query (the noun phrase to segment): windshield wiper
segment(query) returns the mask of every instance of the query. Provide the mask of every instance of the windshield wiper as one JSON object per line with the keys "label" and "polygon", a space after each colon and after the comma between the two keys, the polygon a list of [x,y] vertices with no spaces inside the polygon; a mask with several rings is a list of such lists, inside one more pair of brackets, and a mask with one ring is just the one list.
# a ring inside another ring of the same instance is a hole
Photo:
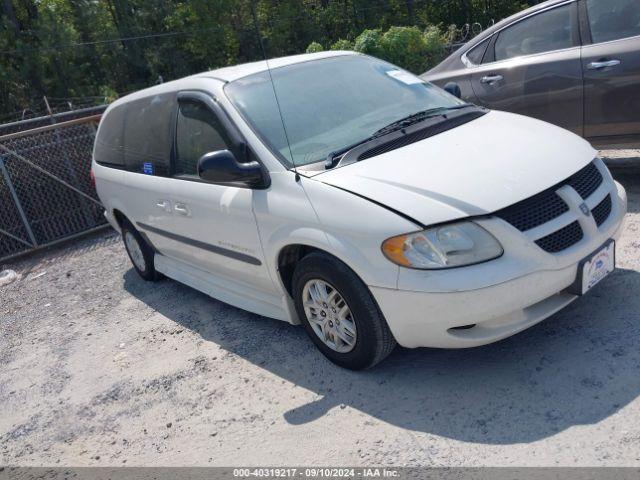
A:
{"label": "windshield wiper", "polygon": [[374,134],[364,139],[335,151],[331,152],[327,157],[325,161],[325,170],[331,169],[337,165],[342,156],[354,148],[377,138]]}
{"label": "windshield wiper", "polygon": [[465,104],[449,107],[441,107],[433,108],[417,112],[393,122],[375,132],[372,136],[374,138],[396,131],[422,121],[422,120],[436,116],[445,114],[449,111],[457,110],[473,106],[472,104],[465,103]]}
{"label": "windshield wiper", "polygon": [[354,148],[390,133],[397,131],[426,119],[444,114],[449,111],[475,106],[466,102],[465,104],[449,107],[439,107],[420,111],[398,120],[378,130],[371,135],[357,142],[330,153],[325,160],[325,169],[330,169],[334,167],[339,163],[339,159],[345,154]]}

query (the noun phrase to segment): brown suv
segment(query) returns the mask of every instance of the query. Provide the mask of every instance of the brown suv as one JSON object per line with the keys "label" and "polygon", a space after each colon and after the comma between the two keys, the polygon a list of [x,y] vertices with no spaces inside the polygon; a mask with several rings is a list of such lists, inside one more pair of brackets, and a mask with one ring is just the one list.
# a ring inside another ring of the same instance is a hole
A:
{"label": "brown suv", "polygon": [[640,0],[551,0],[519,13],[499,23],[480,34],[422,77],[452,92],[459,91],[463,99],[494,109],[524,114],[564,127],[586,138],[597,146],[640,146]]}

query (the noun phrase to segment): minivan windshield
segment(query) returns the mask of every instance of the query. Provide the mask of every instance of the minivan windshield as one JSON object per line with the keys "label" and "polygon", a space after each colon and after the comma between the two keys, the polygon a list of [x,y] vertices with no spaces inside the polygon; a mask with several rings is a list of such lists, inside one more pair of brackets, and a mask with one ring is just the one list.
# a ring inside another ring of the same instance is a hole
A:
{"label": "minivan windshield", "polygon": [[287,167],[302,166],[325,160],[330,154],[362,141],[381,129],[396,121],[425,110],[455,108],[465,104],[455,97],[409,73],[381,60],[362,55],[344,55],[303,62],[273,69],[248,76],[229,83],[225,88],[226,94],[254,130]]}

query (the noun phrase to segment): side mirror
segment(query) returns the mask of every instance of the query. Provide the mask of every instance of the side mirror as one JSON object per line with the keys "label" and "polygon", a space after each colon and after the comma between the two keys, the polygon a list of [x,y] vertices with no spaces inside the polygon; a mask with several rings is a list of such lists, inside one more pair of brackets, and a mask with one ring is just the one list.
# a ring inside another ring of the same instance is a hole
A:
{"label": "side mirror", "polygon": [[462,95],[460,87],[457,83],[453,82],[449,82],[444,86],[444,90],[451,94],[452,95],[460,99]]}
{"label": "side mirror", "polygon": [[228,150],[219,150],[221,151],[210,152],[202,156],[198,162],[198,174],[201,179],[212,183],[231,184],[256,188],[266,188],[268,185],[267,177],[261,166],[258,162],[254,161],[243,163],[239,163],[233,153]]}

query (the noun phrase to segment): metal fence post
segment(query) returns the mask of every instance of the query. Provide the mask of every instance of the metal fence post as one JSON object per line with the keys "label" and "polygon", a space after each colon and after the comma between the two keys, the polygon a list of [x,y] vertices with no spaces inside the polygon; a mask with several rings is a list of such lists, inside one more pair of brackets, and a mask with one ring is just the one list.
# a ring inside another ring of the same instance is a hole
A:
{"label": "metal fence post", "polygon": [[20,201],[15,190],[8,171],[5,164],[4,156],[0,155],[0,169],[5,179],[7,186],[12,197],[17,210],[22,220],[30,240],[32,244],[32,246],[37,247],[38,243],[34,234],[32,230],[27,217]]}

